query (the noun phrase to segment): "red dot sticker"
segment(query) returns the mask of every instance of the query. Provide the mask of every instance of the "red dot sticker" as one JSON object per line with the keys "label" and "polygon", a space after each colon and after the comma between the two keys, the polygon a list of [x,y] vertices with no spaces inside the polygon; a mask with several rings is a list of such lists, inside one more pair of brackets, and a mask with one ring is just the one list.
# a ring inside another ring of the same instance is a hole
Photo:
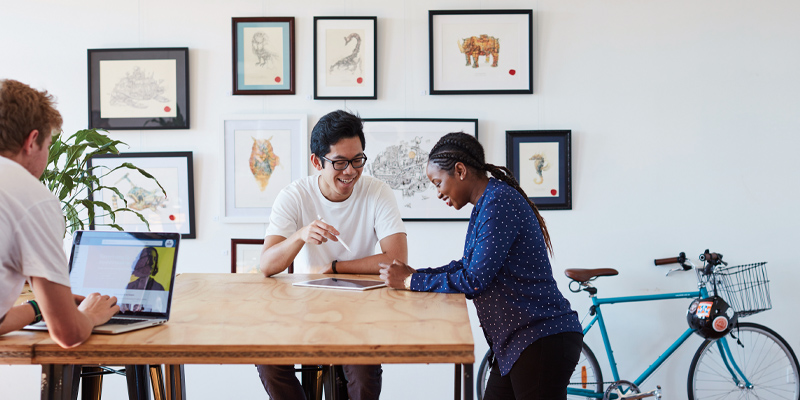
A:
{"label": "red dot sticker", "polygon": [[171,110],[172,109],[168,106],[165,106],[164,108],[164,112],[170,112]]}
{"label": "red dot sticker", "polygon": [[277,76],[276,78],[275,76],[275,82],[280,83],[281,81],[281,77]]}
{"label": "red dot sticker", "polygon": [[557,195],[557,191],[556,189],[552,189],[550,192],[552,196],[556,196]]}
{"label": "red dot sticker", "polygon": [[169,219],[172,221],[174,221],[176,219],[175,215],[169,215]]}
{"label": "red dot sticker", "polygon": [[516,74],[516,70],[514,69],[510,69],[509,72],[509,74],[513,76],[514,75]]}
{"label": "red dot sticker", "polygon": [[357,77],[357,82],[358,84],[362,84],[363,82],[363,78],[359,77],[358,79]]}

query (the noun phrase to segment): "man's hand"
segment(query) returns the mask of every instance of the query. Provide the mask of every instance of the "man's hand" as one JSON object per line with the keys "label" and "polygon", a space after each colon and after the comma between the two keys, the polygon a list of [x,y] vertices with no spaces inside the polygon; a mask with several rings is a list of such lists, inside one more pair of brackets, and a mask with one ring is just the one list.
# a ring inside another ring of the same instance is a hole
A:
{"label": "man's hand", "polygon": [[405,289],[404,281],[407,277],[416,272],[417,271],[404,263],[394,259],[392,264],[379,263],[380,268],[380,277],[387,285],[389,287],[397,289]]}
{"label": "man's hand", "polygon": [[341,233],[332,226],[319,220],[316,220],[302,228],[299,232],[300,239],[304,242],[308,244],[320,245],[328,240],[338,241],[339,240],[335,237]]}
{"label": "man's hand", "polygon": [[85,297],[85,296],[80,295],[76,294],[73,294],[73,296],[76,306],[78,306],[84,301]]}
{"label": "man's hand", "polygon": [[83,300],[78,307],[78,310],[88,317],[93,326],[101,325],[109,320],[113,315],[117,314],[120,310],[118,305],[116,305],[117,301],[116,297],[105,295],[101,295],[98,293],[92,293]]}

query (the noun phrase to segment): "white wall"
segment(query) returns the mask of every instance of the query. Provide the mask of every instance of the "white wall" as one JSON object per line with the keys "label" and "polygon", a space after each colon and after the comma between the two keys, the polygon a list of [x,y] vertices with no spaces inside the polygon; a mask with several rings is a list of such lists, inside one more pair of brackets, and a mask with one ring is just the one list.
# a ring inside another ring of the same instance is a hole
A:
{"label": "white wall", "polygon": [[[86,48],[189,46],[190,50],[191,130],[115,132],[111,135],[132,145],[129,151],[194,151],[197,239],[184,242],[178,272],[227,272],[229,238],[262,236],[263,224],[226,224],[219,222],[221,181],[220,122],[223,115],[246,113],[307,113],[310,127],[327,111],[348,107],[366,117],[424,117],[479,118],[480,137],[490,162],[505,163],[505,130],[571,129],[573,133],[573,211],[544,211],[555,247],[554,272],[564,292],[568,283],[562,272],[567,268],[613,267],[621,271],[620,277],[599,279],[600,295],[690,290],[694,285],[693,273],[664,277],[665,269],[652,267],[652,258],[674,256],[681,250],[694,257],[707,248],[723,253],[731,263],[768,261],[774,310],[749,319],[770,325],[800,350],[799,324],[793,308],[800,298],[794,286],[800,277],[793,252],[800,216],[794,207],[800,194],[800,159],[795,154],[800,126],[797,95],[800,91],[799,3],[792,1],[636,1],[497,1],[399,0],[390,2],[333,0],[263,1],[232,0],[224,1],[19,1],[0,0],[0,77],[20,80],[57,94],[67,133],[87,126]],[[505,96],[428,96],[427,9],[531,8],[534,12],[534,95]],[[312,17],[327,15],[377,15],[379,23],[379,101],[313,101]],[[245,16],[296,16],[296,96],[231,96],[231,17]],[[685,299],[640,306],[616,306],[605,313],[618,326],[611,329],[623,379],[633,380],[649,363],[653,348],[661,350],[684,329]],[[187,393],[193,399],[264,398],[254,367],[246,366],[187,366]],[[384,373],[383,399],[451,397],[452,365],[387,366]],[[466,223],[408,223],[411,266],[437,265],[460,256]],[[643,387],[664,386],[665,398],[684,398],[687,367],[699,339],[694,338]],[[0,367],[0,398],[37,399],[38,367],[4,367]],[[106,379],[106,399],[124,399],[124,379]],[[478,362],[487,347],[472,312]],[[565,293],[581,316],[589,303],[585,296]],[[596,336],[586,339],[597,346]]]}

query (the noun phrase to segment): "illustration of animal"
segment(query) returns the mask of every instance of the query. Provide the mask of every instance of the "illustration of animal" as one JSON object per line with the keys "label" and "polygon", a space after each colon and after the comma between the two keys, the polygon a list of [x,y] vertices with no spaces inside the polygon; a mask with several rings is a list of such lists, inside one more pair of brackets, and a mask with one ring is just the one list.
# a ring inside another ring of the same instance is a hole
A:
{"label": "illustration of animal", "polygon": [[257,139],[253,138],[253,144],[249,161],[249,167],[259,186],[261,191],[265,190],[273,173],[276,166],[280,165],[280,159],[274,152],[271,142],[272,136],[268,139]]}
{"label": "illustration of animal", "polygon": [[356,39],[356,44],[351,54],[337,61],[337,62],[330,66],[330,72],[333,72],[335,68],[338,69],[344,69],[351,72],[356,70],[357,67],[361,73],[362,67],[361,59],[358,55],[360,50],[361,38],[357,33],[352,33],[345,37],[345,47],[351,40]]}
{"label": "illustration of animal", "polygon": [[130,180],[128,172],[126,174],[115,182],[115,185],[123,180],[127,180],[131,187],[126,194],[129,199],[127,203],[128,208],[138,211],[142,211],[146,209],[156,212],[158,208],[166,208],[167,198],[160,189],[156,189],[149,191],[139,186],[137,186]]}
{"label": "illustration of animal", "polygon": [[542,153],[538,153],[528,159],[534,161],[534,170],[538,177],[534,177],[534,183],[538,185],[543,183],[543,172],[549,169],[551,164],[547,161]]}
{"label": "illustration of animal", "polygon": [[150,100],[154,100],[162,103],[169,102],[168,98],[164,96],[166,89],[162,79],[158,80],[154,78],[154,71],[147,75],[139,66],[135,66],[133,71],[125,73],[125,77],[120,79],[116,84],[111,93],[110,104],[115,105],[125,105],[136,108],[147,108],[146,102]]}
{"label": "illustration of animal", "polygon": [[275,60],[277,59],[277,55],[274,53],[269,51],[266,47],[269,42],[269,38],[265,33],[261,32],[256,32],[253,36],[251,43],[253,52],[258,58],[256,65],[260,66],[264,66],[268,64],[272,65]]}
{"label": "illustration of animal", "polygon": [[466,66],[470,66],[471,62],[470,58],[472,57],[472,68],[479,68],[478,58],[481,56],[486,56],[485,62],[489,63],[489,56],[491,55],[493,59],[492,67],[497,67],[500,49],[499,38],[482,34],[478,37],[473,36],[468,38],[464,38],[461,42],[457,42],[460,52],[466,55]]}

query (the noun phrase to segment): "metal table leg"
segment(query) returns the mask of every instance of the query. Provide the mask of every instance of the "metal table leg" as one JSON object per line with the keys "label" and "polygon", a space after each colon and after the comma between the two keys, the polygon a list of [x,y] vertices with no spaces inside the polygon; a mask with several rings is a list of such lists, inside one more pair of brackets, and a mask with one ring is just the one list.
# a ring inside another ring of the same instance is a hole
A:
{"label": "metal table leg", "polygon": [[125,365],[129,400],[130,399],[143,400],[150,400],[150,380],[148,372],[148,365]]}
{"label": "metal table leg", "polygon": [[65,365],[42,364],[41,400],[77,400],[78,391],[80,376],[80,366],[72,365]]}

